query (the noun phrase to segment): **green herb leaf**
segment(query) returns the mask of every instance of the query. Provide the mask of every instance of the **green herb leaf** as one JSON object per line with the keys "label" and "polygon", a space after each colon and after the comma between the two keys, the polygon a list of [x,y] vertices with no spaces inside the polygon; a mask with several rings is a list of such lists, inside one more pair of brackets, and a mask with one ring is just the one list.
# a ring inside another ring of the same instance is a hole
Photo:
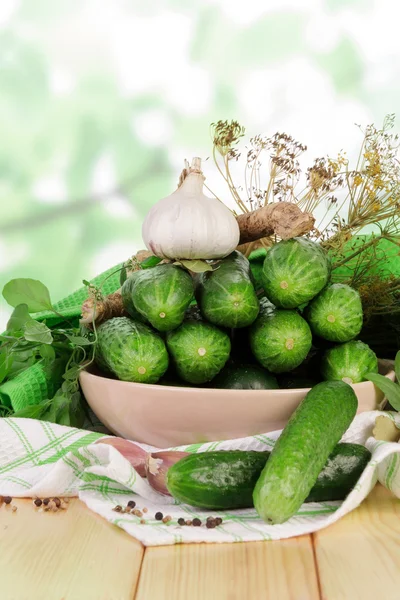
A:
{"label": "green herb leaf", "polygon": [[395,372],[397,380],[400,384],[400,351],[398,351],[395,358]]}
{"label": "green herb leaf", "polygon": [[143,269],[151,268],[159,264],[160,263],[162,259],[156,256],[150,256],[140,263],[140,267]]}
{"label": "green herb leaf", "polygon": [[55,359],[56,355],[54,348],[50,345],[46,344],[44,344],[39,347],[40,356],[47,361],[51,362]]}
{"label": "green herb leaf", "polygon": [[14,359],[12,355],[7,352],[4,352],[0,354],[0,383],[2,383],[9,373]]}
{"label": "green herb leaf", "polygon": [[92,345],[92,343],[89,339],[82,336],[78,336],[69,335],[65,336],[68,338],[70,342],[78,346],[83,346]]}
{"label": "green herb leaf", "polygon": [[41,419],[44,414],[51,404],[51,400],[46,400],[45,402],[35,405],[26,406],[26,407],[14,413],[12,416],[16,418],[22,418]]}
{"label": "green herb leaf", "polygon": [[63,378],[68,381],[72,381],[77,379],[79,374],[79,367],[77,366],[73,366],[64,373]]}
{"label": "green herb leaf", "polygon": [[213,271],[212,265],[202,260],[181,260],[174,263],[174,264],[181,265],[191,271],[195,273],[202,273],[208,271]]}
{"label": "green herb leaf", "polygon": [[400,411],[400,386],[392,381],[386,377],[379,374],[373,373],[367,373],[365,376],[366,379],[373,382],[385,395],[387,399],[395,410]]}
{"label": "green herb leaf", "polygon": [[37,280],[24,278],[10,280],[3,288],[3,296],[10,306],[16,307],[21,304],[27,304],[29,312],[37,312],[45,310],[51,310],[52,306],[48,288],[41,282]]}
{"label": "green herb leaf", "polygon": [[27,304],[19,304],[14,310],[7,324],[7,332],[13,332],[22,331],[28,321],[32,321],[33,320],[29,313],[28,306]]}
{"label": "green herb leaf", "polygon": [[54,341],[50,330],[44,323],[31,320],[25,325],[24,334],[25,339],[29,341],[38,342],[42,344],[50,344]]}

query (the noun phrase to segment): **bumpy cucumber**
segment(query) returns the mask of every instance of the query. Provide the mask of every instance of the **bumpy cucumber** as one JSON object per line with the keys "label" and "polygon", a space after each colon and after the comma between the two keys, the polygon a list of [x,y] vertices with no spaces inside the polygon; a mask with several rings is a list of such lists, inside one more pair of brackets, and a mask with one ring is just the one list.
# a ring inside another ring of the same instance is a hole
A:
{"label": "bumpy cucumber", "polygon": [[319,502],[345,499],[357,482],[366,466],[371,458],[371,454],[369,450],[360,444],[346,443],[339,443],[330,455],[326,464],[318,476],[318,478],[305,502]]}
{"label": "bumpy cucumber", "polygon": [[[228,509],[249,508],[253,506],[253,489],[270,455],[270,452],[238,451],[215,451],[190,455],[176,463],[167,471],[167,485],[170,492],[175,499],[190,505],[208,509]],[[371,453],[363,445],[344,443],[340,443],[334,449],[305,502],[314,502],[336,500],[343,500],[353,488],[371,457]]]}
{"label": "bumpy cucumber", "polygon": [[125,317],[117,317],[104,322],[97,328],[96,361],[100,368],[115,375],[121,380],[142,383],[156,383],[166,371],[168,366],[168,354],[164,342],[158,334],[142,323],[135,322]]}
{"label": "bumpy cucumber", "polygon": [[222,451],[220,452],[209,452],[191,455],[184,458],[168,469],[167,474],[167,487],[172,496],[182,502],[195,506],[211,509],[223,509],[244,508],[252,506],[252,492],[259,476],[269,456],[270,452],[240,451]]}
{"label": "bumpy cucumber", "polygon": [[277,442],[266,465],[263,470],[253,492],[254,505],[261,518],[272,524],[283,523],[295,514],[310,492],[333,449],[349,426],[356,413],[358,403],[354,391],[347,383],[337,381],[319,383],[310,391],[292,415]]}
{"label": "bumpy cucumber", "polygon": [[202,313],[207,320],[215,325],[230,328],[248,327],[256,318],[259,311],[259,302],[253,285],[249,261],[240,253],[236,251],[219,263],[216,271],[203,273],[197,278],[196,297]]}

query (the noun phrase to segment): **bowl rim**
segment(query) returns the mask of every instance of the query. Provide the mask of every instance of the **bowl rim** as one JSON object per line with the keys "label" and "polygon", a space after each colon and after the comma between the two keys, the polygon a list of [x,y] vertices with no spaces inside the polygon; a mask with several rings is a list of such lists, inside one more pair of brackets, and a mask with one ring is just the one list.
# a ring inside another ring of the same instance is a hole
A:
{"label": "bowl rim", "polygon": [[[174,390],[180,393],[186,392],[191,393],[195,392],[202,394],[210,393],[225,394],[228,392],[237,394],[251,392],[252,394],[257,393],[265,395],[266,392],[272,392],[275,394],[285,394],[298,392],[307,393],[313,388],[281,388],[256,390],[246,389],[214,388],[210,387],[193,387],[165,385],[142,383],[126,381],[121,380],[110,377],[100,372],[94,365],[89,365],[80,372],[79,378],[84,377],[99,379],[106,379],[122,385],[132,386],[136,389],[144,389],[150,391]],[[383,375],[394,382],[395,378],[394,361],[389,359],[378,359],[378,363],[382,370],[386,370]],[[350,386],[359,390],[361,386],[374,385],[371,381],[367,380]]]}

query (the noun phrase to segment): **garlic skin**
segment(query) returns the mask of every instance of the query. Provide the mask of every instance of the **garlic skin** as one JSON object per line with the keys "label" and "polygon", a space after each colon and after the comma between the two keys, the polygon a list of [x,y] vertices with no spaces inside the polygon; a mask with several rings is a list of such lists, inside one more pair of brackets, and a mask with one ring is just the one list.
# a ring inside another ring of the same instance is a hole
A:
{"label": "garlic skin", "polygon": [[180,451],[159,451],[157,452],[149,453],[146,458],[145,468],[147,480],[151,488],[163,495],[169,496],[171,495],[166,485],[166,475],[169,468],[183,458],[184,458],[190,454],[188,452]]}
{"label": "garlic skin", "polygon": [[201,170],[201,158],[194,158],[191,167],[184,172],[185,177],[176,191],[153,206],[145,217],[142,228],[142,237],[147,248],[155,255],[161,258],[190,260],[197,259],[219,259],[228,255],[238,246],[240,234],[238,223],[232,212],[219,200],[205,196],[203,192],[204,177]]}

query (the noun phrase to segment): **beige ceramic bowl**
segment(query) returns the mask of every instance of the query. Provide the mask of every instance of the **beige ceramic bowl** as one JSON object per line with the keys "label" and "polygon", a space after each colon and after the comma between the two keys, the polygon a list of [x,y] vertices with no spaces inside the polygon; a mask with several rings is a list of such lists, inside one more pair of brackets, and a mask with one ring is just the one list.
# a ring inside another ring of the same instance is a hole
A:
{"label": "beige ceramic bowl", "polygon": [[[283,428],[292,413],[309,390],[304,389],[250,390],[237,390],[173,387],[125,382],[108,378],[95,372],[83,371],[80,377],[81,387],[92,410],[108,429],[119,436],[159,447],[168,447],[242,437],[269,432]],[[358,413],[376,409],[383,402],[383,394],[370,382],[362,382],[353,386],[358,398]],[[394,381],[393,362],[380,360],[380,372]]]}

